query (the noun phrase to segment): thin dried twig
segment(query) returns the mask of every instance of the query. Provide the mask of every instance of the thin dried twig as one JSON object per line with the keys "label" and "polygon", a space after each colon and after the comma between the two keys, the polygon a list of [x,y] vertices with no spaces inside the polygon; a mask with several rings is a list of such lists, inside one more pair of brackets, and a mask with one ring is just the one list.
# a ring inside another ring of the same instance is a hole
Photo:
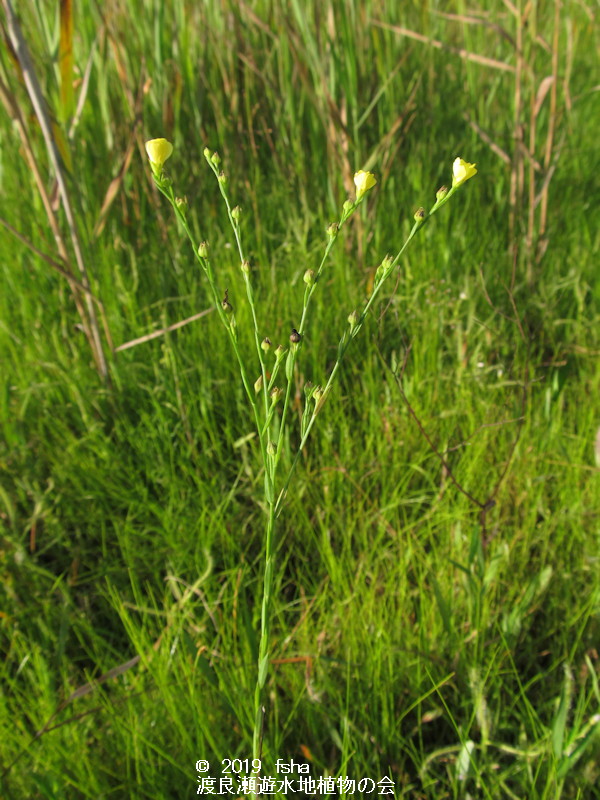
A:
{"label": "thin dried twig", "polygon": [[505,164],[510,165],[511,163],[511,159],[510,155],[491,139],[491,137],[464,111],[463,117],[469,125],[477,134],[489,147]]}
{"label": "thin dried twig", "polygon": [[129,142],[119,170],[117,174],[110,183],[105,195],[103,203],[96,222],[94,228],[92,235],[94,239],[100,235],[105,226],[109,211],[121,188],[131,162],[135,147],[139,127],[142,120],[142,114],[143,92],[145,82],[143,69],[142,69],[137,97],[136,97],[134,110],[135,114],[131,131]]}
{"label": "thin dried twig", "polygon": [[180,328],[199,319],[204,316],[212,312],[215,309],[211,307],[200,312],[188,318],[154,332],[127,342],[115,348],[115,352],[122,351],[162,336],[169,332]]}
{"label": "thin dried twig", "polygon": [[[555,0],[554,29],[553,33],[552,54],[552,76],[553,80],[550,91],[550,101],[549,120],[544,157],[544,166],[547,172],[549,172],[551,163],[557,115],[558,70],[559,48],[560,8],[560,0]],[[548,191],[549,180],[545,185],[541,198],[540,221],[539,236],[543,236],[546,230],[549,193]]]}
{"label": "thin dried twig", "polygon": [[513,7],[512,10],[516,17],[516,64],[514,88],[513,131],[513,139],[515,143],[512,159],[509,195],[509,245],[512,249],[513,261],[511,279],[511,289],[515,287],[519,247],[516,227],[520,208],[520,188],[522,184],[519,178],[521,171],[521,165],[523,134],[523,128],[521,119],[522,113],[522,78],[524,65],[523,50],[523,33],[524,19],[522,13]]}
{"label": "thin dried twig", "polygon": [[22,113],[7,85],[0,78],[0,99],[14,123],[20,138],[25,159],[32,174],[54,237],[60,259],[65,264],[68,273],[66,276],[69,281],[76,306],[88,339],[91,343],[91,333],[89,329],[89,324],[85,310],[81,303],[81,298],[77,289],[77,283],[72,275],[72,269],[70,269],[70,260],[67,248],[62,236],[48,193],[34,154]]}
{"label": "thin dried twig", "polygon": [[516,45],[514,38],[502,26],[483,17],[468,15],[448,13],[432,9],[432,14],[448,20],[468,24],[479,25],[490,29],[496,32],[509,43],[514,48]]}
{"label": "thin dried twig", "polygon": [[81,117],[87,96],[93,63],[93,59],[97,45],[97,41],[103,32],[103,28],[97,35],[93,42],[84,73],[83,79],[80,88],[77,105],[69,130],[68,135],[69,140],[73,140],[75,132]]}
{"label": "thin dried twig", "polygon": [[406,28],[376,20],[372,20],[372,24],[392,31],[429,45],[432,47],[454,54],[466,60],[499,70],[514,73],[516,68],[507,63],[470,52],[463,48],[456,48]]}
{"label": "thin dried twig", "polygon": [[82,292],[89,294],[96,303],[100,305],[100,302],[91,292],[88,288],[74,278],[68,267],[64,262],[60,263],[39,249],[9,223],[4,218],[0,217],[0,223],[16,238],[29,249],[65,278]]}

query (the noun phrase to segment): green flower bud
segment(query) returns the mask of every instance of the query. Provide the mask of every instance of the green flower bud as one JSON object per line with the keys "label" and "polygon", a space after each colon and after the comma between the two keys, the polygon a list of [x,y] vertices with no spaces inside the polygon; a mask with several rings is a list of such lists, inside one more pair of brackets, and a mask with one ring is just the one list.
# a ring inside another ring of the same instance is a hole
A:
{"label": "green flower bud", "polygon": [[378,283],[387,276],[392,267],[393,263],[393,258],[387,254],[378,267],[375,274],[375,282]]}
{"label": "green flower bud", "polygon": [[336,236],[338,232],[339,226],[337,222],[332,222],[328,227],[326,231],[328,235],[332,238]]}
{"label": "green flower bud", "polygon": [[304,391],[306,399],[309,400],[312,398],[314,392],[316,387],[309,381],[307,381],[304,386]]}
{"label": "green flower bud", "polygon": [[208,256],[208,251],[209,247],[208,242],[204,241],[202,242],[201,242],[198,248],[198,253],[201,258],[207,258]]}
{"label": "green flower bud", "polygon": [[315,271],[312,269],[308,269],[304,274],[303,280],[307,286],[312,287],[315,282]]}
{"label": "green flower bud", "polygon": [[231,215],[235,222],[239,221],[241,214],[241,207],[238,205],[232,209],[231,214]]}
{"label": "green flower bud", "polygon": [[286,351],[286,350],[280,343],[276,348],[274,352],[277,361],[280,361],[283,357]]}
{"label": "green flower bud", "polygon": [[446,186],[442,186],[438,190],[436,194],[436,199],[439,201],[443,199],[448,193],[448,189]]}
{"label": "green flower bud", "polygon": [[218,153],[218,152],[215,151],[210,158],[211,162],[216,166],[217,166],[221,163],[221,159]]}
{"label": "green flower bud", "polygon": [[347,214],[353,209],[354,205],[354,203],[350,200],[346,200],[343,205],[343,211],[346,215]]}
{"label": "green flower bud", "polygon": [[314,390],[312,395],[314,400],[316,404],[317,403],[322,399],[324,393],[322,387],[320,386],[316,386]]}
{"label": "green flower bud", "polygon": [[175,204],[180,213],[185,216],[186,212],[187,212],[188,206],[187,198],[183,198],[177,197],[175,200]]}
{"label": "green flower bud", "polygon": [[267,337],[265,338],[264,338],[261,344],[261,347],[263,351],[268,352],[271,348],[272,344],[271,340]]}
{"label": "green flower bud", "polygon": [[247,276],[250,274],[250,265],[248,260],[246,259],[245,258],[242,262],[240,267],[243,274]]}
{"label": "green flower bud", "polygon": [[225,187],[225,185],[226,187],[228,182],[228,178],[226,175],[223,171],[221,171],[218,176],[218,180],[221,185]]}
{"label": "green flower bud", "polygon": [[421,207],[415,212],[414,216],[414,220],[417,222],[423,221],[426,217],[426,213],[425,209]]}
{"label": "green flower bud", "polygon": [[257,379],[254,384],[254,389],[256,394],[260,393],[262,389],[263,385],[263,377],[261,374]]}
{"label": "green flower bud", "polygon": [[273,441],[269,440],[266,447],[267,453],[270,457],[274,457],[276,454],[277,450],[275,445]]}
{"label": "green flower bud", "polygon": [[208,147],[204,147],[203,152],[204,157],[208,160],[212,159],[211,158],[211,153],[209,148]]}
{"label": "green flower bud", "polygon": [[270,395],[272,405],[274,405],[278,402],[281,397],[283,393],[282,389],[278,387],[275,387],[271,390]]}
{"label": "green flower bud", "polygon": [[360,321],[360,315],[355,309],[348,317],[348,322],[350,326],[350,330],[352,331]]}

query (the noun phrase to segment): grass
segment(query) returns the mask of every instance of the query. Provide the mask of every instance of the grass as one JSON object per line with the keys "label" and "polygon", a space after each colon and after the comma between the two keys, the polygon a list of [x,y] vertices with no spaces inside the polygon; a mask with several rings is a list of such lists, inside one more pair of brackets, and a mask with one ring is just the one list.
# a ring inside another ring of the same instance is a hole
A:
{"label": "grass", "polygon": [[[599,108],[589,77],[597,32],[590,7],[575,3],[560,12],[556,117],[547,94],[536,118],[536,157],[543,167],[548,130],[555,124],[545,225],[538,206],[530,228],[527,166],[515,154],[515,75],[398,34],[383,22],[516,67],[511,41],[483,25],[470,23],[462,2],[439,9],[435,4],[370,2],[158,4],[130,0],[77,11],[74,60],[81,73],[92,59],[88,96],[72,143],[70,188],[94,293],[102,299],[115,346],[208,308],[208,289],[167,208],[153,189],[141,148],[146,138],[165,135],[176,144],[170,172],[188,198],[194,231],[210,241],[222,284],[234,298],[242,289],[222,204],[201,153],[206,143],[223,154],[254,269],[266,336],[284,342],[301,308],[304,272],[322,253],[323,231],[345,198],[356,168],[376,171],[379,185],[332,255],[299,365],[296,383],[324,383],[348,314],[366,294],[377,264],[405,240],[416,207],[429,203],[457,154],[477,163],[479,174],[413,241],[397,277],[347,358],[297,472],[279,528],[265,754],[268,775],[277,757],[310,763],[311,775],[394,780],[397,798],[598,798],[599,706],[598,464],[594,456],[599,386],[597,141],[591,121]],[[195,797],[197,759],[206,758],[219,778],[221,758],[250,758],[263,544],[262,475],[250,418],[231,353],[215,314],[109,357],[112,388],[100,381],[65,281],[5,230],[0,240],[0,556],[3,574],[0,763],[5,798]],[[37,247],[53,254],[53,238],[10,119],[0,117],[2,216]],[[523,42],[522,120],[529,145],[530,103],[551,67],[554,9],[536,3],[524,26],[499,2],[485,18]],[[60,102],[55,9],[34,3],[19,9],[44,92],[59,118]],[[3,50],[2,67],[26,115],[35,153],[51,186],[44,145],[13,64]],[[93,234],[110,182],[118,173],[130,142],[135,150],[99,235]],[[456,480],[480,504],[496,500],[485,514],[458,489],[407,409],[400,388]],[[512,159],[506,164],[468,123],[463,111]],[[244,347],[252,347],[243,302],[235,310]]]}

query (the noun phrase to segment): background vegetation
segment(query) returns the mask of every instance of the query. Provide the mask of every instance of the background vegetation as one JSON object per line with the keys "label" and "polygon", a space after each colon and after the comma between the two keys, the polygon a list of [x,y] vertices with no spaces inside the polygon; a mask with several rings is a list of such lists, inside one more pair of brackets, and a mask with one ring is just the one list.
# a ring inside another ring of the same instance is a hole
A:
{"label": "background vegetation", "polygon": [[[53,199],[55,174],[18,65],[7,42],[1,56],[4,111],[0,115],[2,216],[27,242],[3,228],[0,240],[0,530],[2,661],[0,756],[4,798],[178,798],[196,795],[195,761],[249,757],[261,578],[262,478],[242,388],[215,313],[119,352],[116,347],[204,311],[210,304],[205,281],[149,175],[143,140],[164,135],[176,145],[168,167],[179,193],[187,195],[194,229],[211,244],[221,281],[235,303],[240,337],[251,350],[240,277],[218,189],[201,155],[204,145],[220,150],[242,218],[257,282],[265,335],[284,344],[301,308],[302,275],[316,260],[358,167],[375,171],[379,184],[336,249],[320,290],[297,377],[299,410],[305,380],[323,384],[349,313],[368,292],[377,264],[404,241],[417,206],[429,207],[456,154],[478,164],[479,173],[416,239],[324,409],[281,518],[265,760],[309,761],[312,775],[393,778],[398,798],[597,798],[600,774],[598,396],[599,315],[598,88],[590,83],[598,45],[597,8],[585,2],[399,3],[383,0],[255,1],[118,0],[73,5],[73,62],[68,62],[69,12],[49,1],[19,3],[21,28],[53,118],[92,292],[104,304],[98,323],[111,383],[100,376],[67,282],[47,260],[71,269],[72,247],[61,261],[14,115],[19,108],[47,192]],[[54,203],[61,232],[70,243],[63,209]]]}

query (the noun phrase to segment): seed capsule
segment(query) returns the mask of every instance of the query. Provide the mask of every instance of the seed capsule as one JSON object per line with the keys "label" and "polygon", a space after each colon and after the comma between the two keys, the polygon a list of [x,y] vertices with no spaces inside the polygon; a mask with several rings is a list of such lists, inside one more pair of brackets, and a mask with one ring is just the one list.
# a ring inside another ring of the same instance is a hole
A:
{"label": "seed capsule", "polygon": [[226,290],[225,293],[223,300],[221,301],[221,305],[226,314],[230,315],[233,311],[233,308],[228,299],[228,290]]}

